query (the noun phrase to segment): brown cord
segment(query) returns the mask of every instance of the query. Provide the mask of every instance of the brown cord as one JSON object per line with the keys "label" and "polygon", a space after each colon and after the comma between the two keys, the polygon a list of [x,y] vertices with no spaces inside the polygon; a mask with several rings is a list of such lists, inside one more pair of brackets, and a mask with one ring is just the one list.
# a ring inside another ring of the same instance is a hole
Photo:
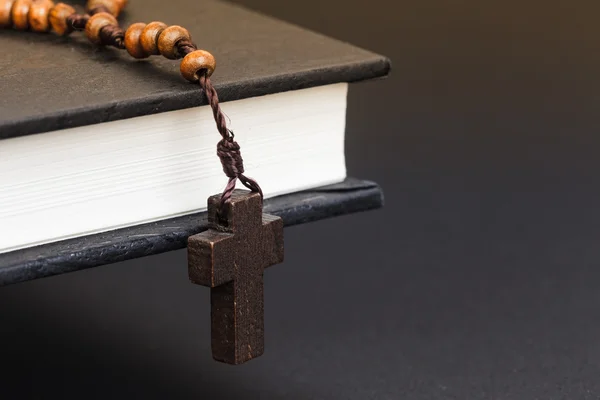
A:
{"label": "brown cord", "polygon": [[212,109],[217,128],[223,139],[217,143],[217,152],[222,164],[224,173],[230,178],[221,198],[221,206],[230,199],[232,193],[235,188],[236,180],[239,179],[241,183],[253,192],[258,192],[262,199],[263,193],[259,185],[255,180],[244,175],[244,168],[239,145],[234,139],[234,133],[227,127],[224,115],[220,107],[217,93],[205,72],[200,75],[199,83],[205,94]]}
{"label": "brown cord", "polygon": [[183,39],[176,43],[179,58],[183,58],[184,57],[188,54],[196,50],[197,50],[197,46],[192,42],[188,39]]}
{"label": "brown cord", "polygon": [[[217,154],[221,161],[224,173],[230,178],[227,185],[222,194],[221,199],[221,206],[230,199],[238,178],[244,186],[254,192],[258,192],[262,199],[263,193],[259,185],[255,180],[244,175],[244,167],[239,145],[234,139],[234,134],[227,126],[225,117],[220,107],[218,95],[209,78],[205,72],[198,71],[200,85],[204,92],[212,109],[217,128],[222,137],[217,146]],[[181,40],[177,45],[179,55],[183,57],[198,48],[189,40]]]}
{"label": "brown cord", "polygon": [[69,29],[69,32],[74,31],[80,31],[85,30],[85,27],[91,15],[87,15],[73,14],[68,17],[67,18],[67,25]]}
{"label": "brown cord", "polygon": [[107,25],[100,30],[100,37],[102,44],[106,45],[110,45],[120,49],[125,49],[124,37],[125,35],[124,31],[118,26],[114,25]]}
{"label": "brown cord", "polygon": [[[217,145],[217,154],[220,159],[224,172],[229,180],[221,196],[221,207],[230,199],[238,179],[245,186],[253,192],[258,192],[263,198],[263,191],[255,180],[244,175],[244,167],[239,145],[234,139],[234,134],[227,126],[225,117],[220,107],[218,95],[205,71],[198,71],[200,85],[206,96],[213,113],[217,128],[222,138]],[[124,32],[119,26],[109,25],[100,30],[101,44],[113,46],[120,49],[124,49]],[[73,14],[66,19],[70,30],[84,30],[90,15]],[[197,49],[196,45],[189,40],[182,40],[176,44],[179,58],[184,57]],[[90,11],[90,14],[107,11],[105,7],[99,6]]]}

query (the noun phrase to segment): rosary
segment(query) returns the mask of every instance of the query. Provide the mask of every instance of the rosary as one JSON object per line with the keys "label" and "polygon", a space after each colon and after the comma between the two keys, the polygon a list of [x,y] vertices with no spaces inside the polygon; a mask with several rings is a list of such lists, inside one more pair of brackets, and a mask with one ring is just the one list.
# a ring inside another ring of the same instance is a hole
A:
{"label": "rosary", "polygon": [[[116,19],[128,0],[88,0],[85,14],[78,14],[72,6],[47,0],[0,0],[0,28],[12,28],[23,31],[46,32],[51,30],[64,37],[75,31],[84,31],[89,41],[96,45],[125,49],[133,58],[140,59],[155,55],[162,55],[169,59],[181,59],[180,74],[188,81],[199,84],[210,105],[221,139],[217,145],[217,154],[229,180],[223,192],[208,199],[208,212],[209,230],[188,238],[188,271],[191,282],[211,288],[211,345],[214,360],[230,364],[240,364],[262,355],[264,351],[264,309],[263,276],[264,268],[283,262],[283,222],[280,218],[262,213],[263,197],[262,190],[256,181],[244,175],[243,161],[238,143],[234,139],[234,133],[228,129],[224,115],[221,110],[217,93],[210,80],[217,63],[211,53],[197,48],[186,29],[178,25],[168,26],[162,22],[134,23],[124,32]],[[237,179],[251,191],[235,190]]]}

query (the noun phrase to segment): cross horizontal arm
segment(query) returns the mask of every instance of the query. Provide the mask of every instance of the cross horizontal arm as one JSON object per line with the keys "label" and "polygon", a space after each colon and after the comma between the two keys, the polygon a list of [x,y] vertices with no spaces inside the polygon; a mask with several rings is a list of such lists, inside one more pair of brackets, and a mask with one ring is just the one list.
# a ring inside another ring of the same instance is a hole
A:
{"label": "cross horizontal arm", "polygon": [[[232,234],[218,231],[212,229],[190,237],[188,238],[188,270],[190,280],[196,284],[209,287],[215,287],[226,283],[234,279],[233,258],[235,254],[234,238]],[[229,268],[223,268],[223,266],[232,266]]]}

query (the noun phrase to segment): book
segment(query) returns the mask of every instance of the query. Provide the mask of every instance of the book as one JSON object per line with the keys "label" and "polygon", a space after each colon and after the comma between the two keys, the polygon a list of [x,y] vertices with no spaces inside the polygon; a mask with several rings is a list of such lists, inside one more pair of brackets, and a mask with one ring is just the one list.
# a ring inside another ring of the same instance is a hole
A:
{"label": "book", "polygon": [[[197,85],[191,84],[179,76],[178,63],[158,57],[138,62],[117,49],[95,47],[77,33],[68,38],[7,30],[0,37],[4,57],[0,61],[0,173],[0,255],[0,267],[16,268],[15,260],[58,242],[81,243],[104,232],[119,231],[199,214],[206,208],[205,198],[222,190],[226,181],[214,149],[219,138],[205,98]],[[228,3],[210,0],[202,1],[131,1],[121,21],[124,27],[135,21],[150,21],[160,16],[164,22],[186,26],[199,47],[212,52],[217,57],[217,69],[212,79],[243,152],[247,174],[262,183],[266,199],[283,198],[331,184],[347,182],[344,155],[344,133],[348,83],[387,76],[391,65],[388,58]]]}
{"label": "book", "polygon": [[[0,141],[0,198],[0,253],[50,242],[193,213],[205,209],[205,198],[222,190],[227,181],[216,153],[216,143],[220,140],[210,107],[204,106],[161,113],[19,137]],[[266,198],[342,181],[346,175],[344,157],[344,133],[347,84],[336,84],[268,95],[225,103],[223,107],[232,118],[231,126],[242,149],[247,174],[259,180]]]}

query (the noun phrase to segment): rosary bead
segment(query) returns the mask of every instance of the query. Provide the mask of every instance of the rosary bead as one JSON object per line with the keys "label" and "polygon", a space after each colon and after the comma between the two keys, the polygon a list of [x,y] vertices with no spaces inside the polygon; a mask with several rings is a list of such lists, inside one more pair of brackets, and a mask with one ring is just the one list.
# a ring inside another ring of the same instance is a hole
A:
{"label": "rosary bead", "polygon": [[90,17],[86,24],[85,29],[86,35],[91,42],[95,44],[102,44],[100,34],[101,29],[109,25],[118,25],[116,18],[112,15],[108,13],[104,12],[100,12]]}
{"label": "rosary bead", "polygon": [[88,0],[86,7],[88,12],[98,7],[103,7],[114,16],[117,17],[123,8],[126,4],[126,1],[120,0]]}
{"label": "rosary bead", "polygon": [[32,30],[36,32],[46,32],[50,29],[49,14],[54,5],[53,0],[34,0],[31,4],[28,15],[28,19],[29,25]]}
{"label": "rosary bead", "polygon": [[140,41],[142,47],[145,53],[149,55],[156,55],[160,54],[158,47],[158,37],[167,26],[167,25],[161,22],[154,21],[148,24],[143,30],[141,34]]}
{"label": "rosary bead", "polygon": [[64,3],[58,3],[50,10],[49,17],[49,21],[52,28],[57,34],[62,36],[70,33],[72,29],[68,26],[67,19],[68,17],[76,12],[74,8]]}
{"label": "rosary bead", "polygon": [[177,49],[177,43],[181,40],[192,40],[188,30],[180,26],[174,25],[176,26],[170,26],[162,31],[162,32],[158,38],[158,47],[160,54],[169,59],[175,59],[180,58]]}
{"label": "rosary bead", "polygon": [[29,28],[28,15],[32,0],[16,0],[13,5],[11,14],[14,27],[19,30],[26,30]]}
{"label": "rosary bead", "polygon": [[12,25],[12,21],[11,12],[14,1],[15,0],[0,0],[0,28],[9,27]]}
{"label": "rosary bead", "polygon": [[139,59],[145,58],[150,57],[144,50],[141,44],[140,39],[141,35],[143,31],[147,24],[141,23],[133,23],[127,30],[125,34],[125,46],[129,54],[133,57]]}
{"label": "rosary bead", "polygon": [[180,65],[180,70],[183,77],[191,82],[197,82],[199,78],[198,72],[205,70],[207,77],[210,77],[213,73],[216,67],[216,62],[214,56],[209,52],[202,50],[196,50],[186,55]]}

